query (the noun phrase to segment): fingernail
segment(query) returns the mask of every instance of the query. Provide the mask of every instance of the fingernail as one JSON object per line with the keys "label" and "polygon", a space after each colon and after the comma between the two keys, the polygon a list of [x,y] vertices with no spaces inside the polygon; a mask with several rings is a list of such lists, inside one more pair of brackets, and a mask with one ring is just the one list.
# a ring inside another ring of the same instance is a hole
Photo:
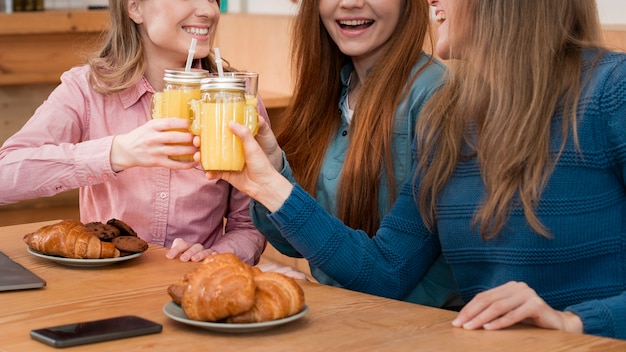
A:
{"label": "fingernail", "polygon": [[463,328],[466,329],[473,329],[475,324],[471,321],[470,322],[466,322],[468,323],[463,324]]}
{"label": "fingernail", "polygon": [[461,323],[459,319],[456,319],[452,321],[452,325],[456,327],[458,327],[462,324]]}

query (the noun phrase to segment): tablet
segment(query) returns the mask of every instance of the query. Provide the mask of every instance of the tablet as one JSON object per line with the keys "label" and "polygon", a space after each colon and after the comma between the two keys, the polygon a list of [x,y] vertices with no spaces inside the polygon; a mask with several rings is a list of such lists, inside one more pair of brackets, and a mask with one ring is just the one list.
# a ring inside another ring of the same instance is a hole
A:
{"label": "tablet", "polygon": [[0,251],[0,291],[7,291],[40,288],[45,286],[46,282],[41,278],[32,272],[10,258],[4,253]]}

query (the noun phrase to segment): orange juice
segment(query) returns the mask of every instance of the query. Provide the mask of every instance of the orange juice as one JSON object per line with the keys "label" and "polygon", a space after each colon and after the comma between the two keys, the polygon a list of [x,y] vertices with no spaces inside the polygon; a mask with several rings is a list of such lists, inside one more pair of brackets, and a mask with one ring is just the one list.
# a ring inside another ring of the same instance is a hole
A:
{"label": "orange juice", "polygon": [[191,129],[194,134],[200,135],[200,158],[203,169],[207,171],[241,171],[245,163],[245,157],[241,140],[231,132],[228,126],[229,122],[233,121],[248,126],[255,134],[258,127],[258,119],[255,106],[254,113],[251,113],[244,96],[244,84],[242,79],[212,78],[202,82],[202,100],[192,100],[191,104],[194,115]]}
{"label": "orange juice", "polygon": [[245,125],[245,103],[241,101],[236,102],[224,103],[213,103],[205,102],[201,103],[200,111],[201,117],[201,143],[200,147],[201,163],[204,170],[218,171],[242,171],[245,162],[243,150],[243,145],[240,139],[233,134],[228,127],[228,121],[234,121]]}
{"label": "orange juice", "polygon": [[[192,99],[201,99],[201,94],[200,85],[201,79],[208,75],[208,71],[196,69],[185,72],[183,68],[178,70],[165,70],[164,79],[165,85],[163,92],[156,92],[153,97],[153,118],[157,118],[176,117],[186,119],[189,125],[193,117],[189,103]],[[193,161],[193,155],[188,155],[174,156],[170,156],[171,159],[182,161]],[[189,128],[179,130],[185,132],[189,131]],[[192,145],[190,144],[178,144],[181,145]]]}

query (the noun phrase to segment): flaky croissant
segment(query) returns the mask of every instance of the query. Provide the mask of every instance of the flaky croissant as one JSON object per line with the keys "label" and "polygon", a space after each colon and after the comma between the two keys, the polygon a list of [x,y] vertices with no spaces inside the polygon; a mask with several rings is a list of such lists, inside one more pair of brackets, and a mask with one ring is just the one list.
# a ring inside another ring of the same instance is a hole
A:
{"label": "flaky croissant", "polygon": [[26,244],[32,249],[44,254],[51,255],[56,255],[68,258],[85,259],[95,259],[119,257],[120,253],[112,243],[102,242],[94,233],[89,231],[80,221],[74,220],[64,220],[55,224],[45,226],[32,233],[26,234],[23,239]]}
{"label": "flaky croissant", "polygon": [[213,321],[224,320],[229,323],[247,323],[268,321],[284,318],[300,312],[304,306],[304,293],[301,287],[291,278],[279,273],[271,272],[266,273],[239,260],[234,254],[228,253],[209,255],[197,269],[187,274],[178,282],[169,286],[167,291],[175,303],[180,305],[189,319],[204,321]]}
{"label": "flaky croissant", "polygon": [[304,306],[304,293],[301,287],[291,278],[279,273],[273,272],[263,272],[259,270],[254,272],[254,280],[256,285],[255,302],[251,309],[243,313],[229,317],[226,321],[230,323],[249,323],[269,321],[284,318],[295,314],[301,311]]}
{"label": "flaky croissant", "polygon": [[222,253],[208,256],[197,269],[185,275],[179,282],[168,287],[168,292],[174,302],[179,303],[189,319],[202,321],[217,321],[232,315],[236,315],[251,309],[255,301],[255,285],[251,267],[241,261],[233,253]]}

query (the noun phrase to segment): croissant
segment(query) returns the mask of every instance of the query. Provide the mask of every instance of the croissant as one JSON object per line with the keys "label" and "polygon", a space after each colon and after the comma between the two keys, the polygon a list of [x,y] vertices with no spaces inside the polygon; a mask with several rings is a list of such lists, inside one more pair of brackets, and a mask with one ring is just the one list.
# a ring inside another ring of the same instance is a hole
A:
{"label": "croissant", "polygon": [[291,278],[279,273],[273,272],[263,272],[259,270],[254,272],[254,280],[256,285],[255,302],[251,309],[243,313],[229,317],[226,321],[230,323],[246,323],[261,322],[280,319],[293,315],[301,311],[304,306],[304,293],[301,287]]}
{"label": "croissant", "polygon": [[233,253],[222,253],[208,256],[197,269],[185,275],[179,282],[168,287],[168,292],[174,302],[180,304],[188,318],[201,321],[217,321],[232,315],[236,315],[251,309],[255,301],[255,285],[251,267],[241,261]]}
{"label": "croissant", "polygon": [[74,220],[64,220],[58,223],[42,227],[33,233],[26,234],[23,239],[26,244],[31,248],[41,253],[49,255],[56,255],[68,258],[87,259],[94,259],[120,257],[120,253],[112,243],[102,242],[94,233],[89,231],[80,221]]}
{"label": "croissant", "polygon": [[304,306],[304,293],[301,287],[291,278],[279,273],[271,272],[266,273],[241,261],[233,253],[224,253],[208,256],[197,269],[187,274],[178,282],[168,286],[167,291],[174,302],[180,305],[189,319],[204,321],[214,321],[223,320],[229,323],[247,323],[269,321],[283,318],[300,312]]}

